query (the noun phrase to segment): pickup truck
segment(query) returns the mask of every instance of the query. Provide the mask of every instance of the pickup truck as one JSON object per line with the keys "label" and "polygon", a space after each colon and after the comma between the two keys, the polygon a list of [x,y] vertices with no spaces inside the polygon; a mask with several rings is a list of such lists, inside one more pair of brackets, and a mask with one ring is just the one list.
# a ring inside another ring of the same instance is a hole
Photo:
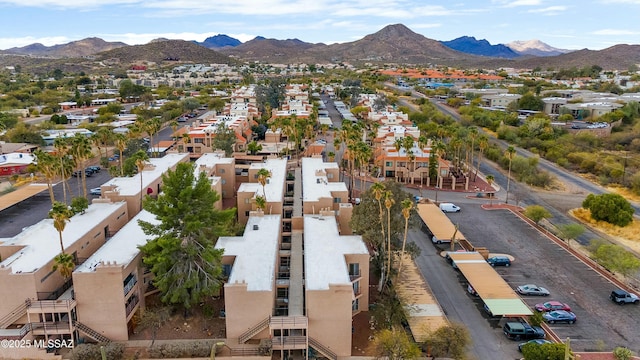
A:
{"label": "pickup truck", "polygon": [[640,298],[635,294],[619,289],[617,289],[612,291],[609,297],[610,299],[620,305],[623,305],[629,303],[637,304],[640,302]]}
{"label": "pickup truck", "polygon": [[543,329],[539,327],[530,325],[526,323],[520,322],[507,322],[503,327],[503,331],[506,336],[512,340],[520,340],[541,339],[545,338],[545,333]]}

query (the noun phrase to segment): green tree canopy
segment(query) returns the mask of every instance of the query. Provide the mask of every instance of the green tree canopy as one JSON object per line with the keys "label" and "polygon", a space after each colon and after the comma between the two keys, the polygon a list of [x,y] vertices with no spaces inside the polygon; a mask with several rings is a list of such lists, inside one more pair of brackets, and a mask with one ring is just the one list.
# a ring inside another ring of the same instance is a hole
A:
{"label": "green tree canopy", "polygon": [[526,208],[524,213],[526,217],[527,217],[533,221],[537,224],[543,219],[552,217],[551,213],[543,207],[539,205],[531,205]]}
{"label": "green tree canopy", "polygon": [[592,219],[603,221],[619,226],[623,227],[631,223],[633,219],[634,210],[630,203],[625,198],[618,194],[607,193],[598,195],[589,194],[582,204],[582,207],[590,210]]}
{"label": "green tree canopy", "polygon": [[375,344],[374,344],[378,358],[385,358],[391,360],[407,360],[419,358],[421,352],[419,346],[413,342],[405,330],[401,327],[394,327],[391,329],[385,329],[378,332],[375,337]]}
{"label": "green tree canopy", "polygon": [[466,347],[471,343],[471,337],[468,330],[464,325],[457,323],[452,323],[452,324],[441,327],[434,332],[427,341],[427,344],[430,348],[431,355],[438,357],[448,357],[456,359],[463,359],[466,351]]}
{"label": "green tree canopy", "polygon": [[180,304],[186,309],[199,302],[206,296],[214,295],[220,290],[222,270],[221,259],[223,250],[215,249],[215,245],[219,236],[230,234],[236,209],[218,210],[213,205],[221,198],[212,188],[204,172],[196,179],[194,175],[194,165],[187,163],[179,163],[174,171],[169,171],[163,175],[163,192],[155,199],[147,197],[144,202],[144,209],[155,215],[160,224],[156,225],[143,221],[139,221],[143,231],[154,238],[140,248],[143,254],[143,260],[154,275],[153,283],[162,292],[162,301],[169,304]]}
{"label": "green tree canopy", "polygon": [[522,353],[525,360],[565,360],[565,344],[559,343],[551,343],[543,344],[527,343],[522,348]]}

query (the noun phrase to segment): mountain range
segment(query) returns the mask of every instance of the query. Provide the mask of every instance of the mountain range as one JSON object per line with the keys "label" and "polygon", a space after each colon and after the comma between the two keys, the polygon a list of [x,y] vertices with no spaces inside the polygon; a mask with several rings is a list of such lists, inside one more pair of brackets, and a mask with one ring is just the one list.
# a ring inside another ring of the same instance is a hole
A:
{"label": "mountain range", "polygon": [[554,48],[537,40],[522,41],[505,44],[492,45],[484,39],[478,40],[473,37],[464,37],[444,42],[437,41],[416,33],[400,23],[386,27],[357,41],[337,44],[309,43],[296,39],[281,40],[258,37],[244,43],[226,35],[217,35],[200,42],[177,40],[157,39],[147,44],[131,46],[118,42],[107,42],[96,37],[50,47],[37,44],[0,51],[0,65],[13,65],[17,63],[44,67],[43,62],[48,61],[47,67],[81,67],[83,71],[96,67],[97,60],[103,68],[107,62],[125,69],[133,63],[151,61],[161,64],[167,61],[177,62],[232,63],[238,61],[256,61],[276,63],[337,63],[341,62],[360,63],[386,63],[426,65],[431,64],[465,67],[498,68],[502,67],[525,68],[541,67],[545,68],[580,67],[598,65],[605,69],[625,69],[640,62],[640,45],[618,45],[597,51],[587,49],[571,52]]}

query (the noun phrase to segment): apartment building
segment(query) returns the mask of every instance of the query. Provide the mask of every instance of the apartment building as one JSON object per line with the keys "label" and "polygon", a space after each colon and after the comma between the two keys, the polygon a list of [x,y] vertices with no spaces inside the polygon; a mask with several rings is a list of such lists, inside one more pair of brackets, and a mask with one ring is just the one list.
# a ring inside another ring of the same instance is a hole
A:
{"label": "apartment building", "polygon": [[[257,347],[256,343],[268,340],[273,351],[279,352],[282,358],[289,355],[308,357],[308,348],[332,360],[351,356],[352,317],[362,311],[368,311],[369,253],[361,237],[352,235],[346,225],[351,215],[352,205],[346,202],[346,185],[338,182],[337,164],[324,163],[321,158],[302,158],[302,166],[289,169],[291,175],[285,180],[269,183],[279,190],[286,185],[286,192],[280,212],[276,213],[275,209],[266,212],[249,210],[243,236],[219,238],[216,248],[224,249],[223,261],[228,279],[224,287],[227,344],[233,349],[240,345],[245,352]],[[268,160],[255,168],[276,168]],[[259,191],[252,182],[252,195]]]}
{"label": "apartment building", "polygon": [[189,140],[185,150],[191,154],[191,156],[197,158],[202,154],[212,152],[216,149],[213,140],[219,127],[224,127],[233,130],[236,137],[236,141],[234,147],[234,151],[245,151],[248,139],[250,139],[252,135],[251,127],[253,123],[245,116],[219,115],[201,123],[196,123],[187,133]]}
{"label": "apartment building", "polygon": [[[58,231],[54,228],[52,219],[44,219],[12,238],[4,240],[0,246],[0,255],[3,260],[0,264],[0,292],[3,300],[0,304],[0,335],[4,338],[23,339],[21,338],[68,339],[72,338],[75,331],[79,330],[91,336],[92,330],[77,320],[77,302],[73,295],[70,280],[62,277],[58,271],[53,269],[54,257],[61,252]],[[108,240],[111,236],[125,225],[129,219],[126,202],[105,203],[91,204],[86,211],[71,218],[62,233],[62,240],[66,254],[72,254],[77,264],[81,264]]]}
{"label": "apartment building", "polygon": [[[248,182],[241,184],[236,192],[237,198],[238,222],[246,225],[251,211],[257,210],[257,208],[255,200],[257,196],[263,196],[266,201],[265,214],[282,214],[283,206],[285,202],[285,181],[287,174],[287,159],[268,159],[263,162],[249,164],[248,175]],[[258,173],[261,169],[265,169],[269,171],[271,176],[267,178],[264,187],[258,181]]]}
{"label": "apartment building", "polygon": [[[115,202],[126,201],[128,214],[132,217],[142,209],[141,201],[144,197],[144,195],[157,196],[161,190],[162,182],[162,175],[169,170],[175,170],[178,163],[189,161],[189,155],[185,153],[170,153],[161,158],[152,158],[148,160],[145,167],[142,171],[131,177],[119,177],[113,178],[101,186],[101,199],[106,199],[106,201]],[[93,200],[99,202],[100,200]]]}
{"label": "apartment building", "polygon": [[318,214],[322,211],[339,211],[340,204],[349,203],[349,194],[348,189],[345,183],[340,181],[339,175],[340,171],[337,163],[326,163],[319,157],[310,157],[306,158],[302,158],[303,204],[303,214]]}
{"label": "apartment building", "polygon": [[221,200],[216,203],[216,208],[222,209],[222,199],[233,199],[235,196],[236,181],[235,168],[235,159],[226,157],[223,152],[215,152],[213,153],[205,153],[195,161],[195,169],[194,174],[197,179],[200,173],[205,173],[211,182],[212,188],[221,196]]}
{"label": "apartment building", "polygon": [[492,108],[507,108],[511,103],[516,102],[523,96],[519,94],[499,93],[500,94],[483,95],[481,98],[485,106]]}
{"label": "apartment building", "polygon": [[95,252],[73,272],[73,287],[75,296],[77,316],[78,321],[94,330],[102,336],[115,341],[124,341],[129,340],[129,334],[133,327],[132,320],[137,311],[145,307],[145,294],[150,283],[151,274],[145,274],[145,270],[142,264],[142,255],[138,248],[153,238],[144,233],[138,222],[140,220],[153,224],[159,224],[154,215],[144,210],[134,217],[105,244]]}

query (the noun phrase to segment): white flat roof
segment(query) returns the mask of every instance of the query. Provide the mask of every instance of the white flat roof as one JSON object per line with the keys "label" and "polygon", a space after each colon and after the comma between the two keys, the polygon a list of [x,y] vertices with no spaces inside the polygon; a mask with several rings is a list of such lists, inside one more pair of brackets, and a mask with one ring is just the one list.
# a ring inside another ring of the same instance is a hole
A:
{"label": "white flat roof", "polygon": [[341,182],[329,182],[325,169],[338,169],[338,163],[325,163],[322,158],[309,158],[307,157],[302,159],[303,200],[304,201],[317,201],[321,198],[333,198],[331,192],[336,191],[347,191],[346,183]]}
{"label": "white flat roof", "polygon": [[[169,169],[173,167],[184,159],[189,157],[189,153],[179,153],[175,154],[168,154],[161,158],[152,158],[147,161],[154,165],[153,170],[144,170],[142,173],[142,189],[147,187]],[[139,173],[131,177],[115,177],[102,185],[114,185],[121,196],[132,196],[140,193],[141,186],[140,173]]]}
{"label": "white flat roof", "polygon": [[235,160],[232,158],[225,157],[223,153],[204,153],[195,162],[196,166],[194,171],[194,175],[196,179],[199,177],[200,170],[200,166],[204,165],[208,168],[212,168],[218,164],[232,164]]}
{"label": "white flat roof", "polygon": [[306,288],[310,290],[328,290],[330,284],[351,284],[345,257],[346,254],[368,254],[368,251],[360,235],[347,235],[341,236],[338,232],[335,216],[304,215],[304,238],[305,260]]}
{"label": "white flat roof", "polygon": [[[274,285],[275,268],[278,249],[281,221],[281,215],[264,215],[262,216],[250,216],[245,229],[243,236],[229,237],[221,237],[217,240],[216,249],[224,249],[224,256],[236,256],[229,279],[228,284],[247,283],[247,291],[271,291]],[[256,225],[258,230],[253,230]]]}
{"label": "white flat roof", "polygon": [[[286,175],[287,159],[268,159],[262,163],[254,163],[250,164],[250,169],[254,169],[258,170],[264,168],[270,171],[271,175],[264,189],[267,202],[282,201],[284,197],[284,184]],[[237,192],[254,192],[258,195],[262,195],[263,191],[262,185],[256,182],[254,183],[242,183]]]}
{"label": "white flat roof", "polygon": [[[0,263],[1,267],[11,267],[13,273],[27,273],[34,272],[51,261],[57,255],[61,252],[58,231],[54,228],[52,219],[45,219],[25,229],[19,234],[6,240],[1,246],[26,246]],[[73,216],[67,224],[62,234],[64,247],[68,248],[94,228],[97,224],[117,211],[123,211],[123,202],[116,203],[102,203],[90,204],[85,213]]]}
{"label": "white flat roof", "polygon": [[143,209],[90,257],[73,272],[83,273],[94,272],[96,267],[102,262],[127,266],[140,252],[138,246],[143,245],[154,237],[144,233],[137,220],[142,220],[154,224],[161,224],[154,215]]}

